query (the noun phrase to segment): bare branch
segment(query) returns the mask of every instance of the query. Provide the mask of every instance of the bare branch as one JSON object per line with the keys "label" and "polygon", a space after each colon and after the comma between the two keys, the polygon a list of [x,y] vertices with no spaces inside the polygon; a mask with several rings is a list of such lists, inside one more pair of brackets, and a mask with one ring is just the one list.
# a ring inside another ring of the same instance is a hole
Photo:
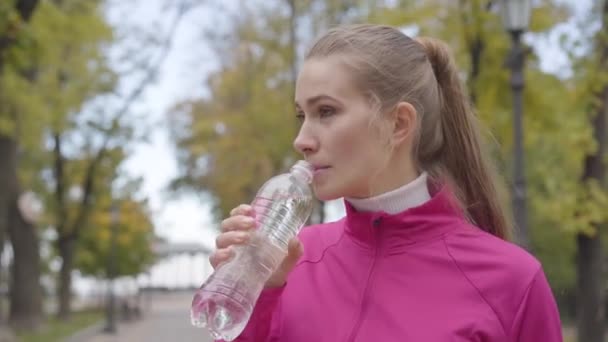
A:
{"label": "bare branch", "polygon": [[168,33],[162,43],[160,57],[148,66],[145,76],[126,99],[123,104],[111,120],[110,128],[108,129],[101,146],[88,166],[82,185],[83,195],[76,218],[68,230],[64,232],[65,236],[59,237],[65,239],[76,238],[84,225],[90,211],[90,203],[95,184],[94,183],[99,165],[107,153],[109,145],[113,137],[111,133],[114,127],[119,126],[119,121],[131,108],[131,107],[140,96],[158,72],[169,53],[174,39],[175,33],[179,24],[184,16],[192,7],[187,5],[185,0],[179,5],[177,14],[172,23]]}
{"label": "bare branch", "polygon": [[59,132],[55,132],[53,135],[54,139],[54,169],[53,169],[55,180],[55,198],[57,202],[57,225],[56,229],[60,232],[65,229],[67,218],[67,210],[65,200],[64,166],[65,162],[62,152],[62,139]]}

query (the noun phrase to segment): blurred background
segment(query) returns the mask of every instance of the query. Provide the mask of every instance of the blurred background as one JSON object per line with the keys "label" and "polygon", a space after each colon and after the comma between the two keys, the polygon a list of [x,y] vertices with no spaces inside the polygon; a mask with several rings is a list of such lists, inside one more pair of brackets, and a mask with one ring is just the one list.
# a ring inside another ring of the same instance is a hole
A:
{"label": "blurred background", "polygon": [[[189,327],[189,307],[192,294],[211,272],[208,260],[221,219],[236,205],[250,202],[262,182],[286,169],[298,158],[290,146],[297,131],[293,102],[294,80],[307,47],[315,37],[336,24],[366,22],[394,25],[412,36],[432,36],[445,40],[453,50],[505,185],[503,199],[513,216],[514,240],[541,260],[558,302],[567,341],[593,342],[605,340],[607,255],[602,244],[608,235],[608,0],[385,0],[0,0],[0,341],[129,341],[204,340],[206,332]],[[342,200],[318,204],[310,223],[336,220],[344,214]]]}

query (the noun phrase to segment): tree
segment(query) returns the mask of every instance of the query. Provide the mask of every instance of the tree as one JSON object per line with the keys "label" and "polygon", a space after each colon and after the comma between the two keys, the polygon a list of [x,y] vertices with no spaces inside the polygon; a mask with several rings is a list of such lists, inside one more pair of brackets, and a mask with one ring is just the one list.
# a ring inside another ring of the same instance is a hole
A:
{"label": "tree", "polygon": [[[57,234],[55,246],[62,262],[58,280],[59,298],[58,316],[63,319],[70,318],[72,273],[81,237],[89,228],[89,218],[99,205],[104,205],[100,200],[108,190],[103,184],[113,184],[119,175],[114,171],[126,157],[128,144],[135,139],[132,126],[136,124],[128,119],[133,105],[148,86],[167,55],[176,27],[189,8],[185,1],[178,4],[176,14],[168,33],[160,39],[155,31],[153,42],[148,39],[139,42],[152,48],[140,50],[140,54],[129,53],[138,62],[126,72],[110,70],[108,58],[103,51],[109,44],[120,44],[101,12],[101,1],[49,3],[56,16],[50,16],[47,25],[57,27],[53,35],[55,49],[50,49],[44,59],[49,66],[50,82],[62,88],[62,93],[50,93],[46,99],[49,107],[56,113],[49,138],[53,143],[47,157],[49,167],[42,170],[51,176],[42,188],[50,213],[48,223],[54,227]],[[119,80],[128,76],[139,78],[136,84],[128,88],[125,94],[119,94],[124,90]],[[46,84],[41,84],[41,91],[54,89]],[[144,54],[148,59],[142,64],[139,60]],[[158,55],[154,58],[149,57],[151,51]],[[79,36],[74,36],[73,32],[80,32]],[[128,35],[125,39],[134,38]],[[72,193],[78,194],[75,199]]]}
{"label": "tree", "polygon": [[23,191],[17,171],[19,166],[18,157],[19,146],[18,127],[19,112],[8,102],[9,96],[6,91],[5,74],[15,66],[11,54],[16,52],[18,45],[27,40],[26,27],[38,5],[38,0],[20,0],[8,5],[5,1],[0,7],[0,109],[0,166],[0,244],[4,246],[4,234],[7,233],[12,244],[14,257],[11,272],[10,297],[10,320],[13,325],[19,328],[34,328],[39,324],[41,316],[41,290],[39,282],[40,266],[40,258],[38,254],[38,238],[34,224],[25,219],[18,205],[18,201]]}
{"label": "tree", "polygon": [[608,170],[608,83],[607,79],[608,71],[608,1],[604,1],[601,11],[601,27],[596,36],[596,47],[593,56],[597,58],[596,67],[591,70],[596,71],[591,78],[587,88],[593,102],[588,106],[590,114],[588,115],[593,132],[595,147],[593,151],[586,156],[582,178],[582,187],[589,189],[587,201],[601,205],[595,210],[603,210],[604,214],[595,217],[590,220],[590,229],[578,232],[577,237],[578,254],[577,259],[578,281],[577,304],[578,341],[600,342],[604,341],[606,316],[605,309],[605,258],[602,243],[602,232],[606,231],[608,220],[605,210],[608,205],[608,199],[606,191],[606,174]]}
{"label": "tree", "polygon": [[112,225],[109,204],[110,198],[106,196],[91,214],[90,228],[85,231],[79,242],[80,246],[75,261],[76,267],[85,275],[100,277],[133,276],[145,271],[155,259],[152,249],[152,245],[154,238],[154,228],[149,215],[146,201],[140,201],[132,199],[114,199],[119,205],[118,209],[120,214],[116,229],[116,241],[115,252],[117,256],[116,261],[116,274],[107,274],[108,270],[107,263],[111,246]]}
{"label": "tree", "polygon": [[295,161],[290,142],[295,132],[296,123],[292,100],[293,84],[293,50],[289,37],[289,16],[270,16],[277,8],[276,4],[259,6],[244,5],[235,19],[237,23],[228,34],[230,39],[213,40],[224,64],[211,76],[208,83],[211,93],[210,99],[198,99],[179,104],[171,114],[172,134],[179,150],[179,160],[182,167],[182,176],[172,184],[175,189],[191,189],[207,191],[215,198],[215,214],[219,217],[227,215],[228,211],[238,204],[251,200],[262,183],[273,175],[284,170],[291,162]]}
{"label": "tree", "polygon": [[[272,176],[285,171],[298,157],[292,147],[292,142],[298,129],[293,102],[297,66],[302,59],[303,41],[308,42],[317,34],[319,29],[341,22],[352,21],[366,11],[358,9],[365,1],[290,1],[283,0],[261,3],[253,2],[241,7],[238,13],[225,12],[234,24],[224,32],[215,31],[209,38],[221,63],[220,68],[209,77],[207,84],[210,91],[210,97],[181,102],[170,112],[171,134],[178,151],[178,160],[181,167],[180,176],[171,184],[175,191],[198,191],[208,193],[214,202],[214,214],[217,219],[227,216],[230,209],[239,204],[250,202],[263,182]],[[318,205],[311,223],[323,221],[323,205]],[[311,23],[310,30],[303,30],[302,21]]]}
{"label": "tree", "polygon": [[[52,1],[41,3],[31,25],[27,30],[6,10],[6,31],[15,46],[2,55],[12,68],[5,68],[0,96],[5,109],[11,109],[0,117],[0,133],[10,134],[10,138],[19,141],[13,152],[0,157],[4,160],[16,160],[16,150],[20,149],[18,174],[22,182],[42,196],[47,210],[43,223],[54,227],[57,233],[56,247],[62,261],[58,287],[60,295],[58,316],[68,318],[70,311],[71,273],[80,233],[86,228],[88,219],[100,193],[100,181],[108,171],[116,168],[125,157],[129,141],[134,138],[127,115],[132,106],[150,83],[167,54],[177,22],[189,8],[186,1],[179,2],[176,18],[167,37],[161,37],[155,32],[153,39],[139,42],[152,49],[139,49],[142,55],[130,53],[130,57],[136,60],[135,67],[118,73],[110,69],[106,50],[115,40],[114,33],[101,12],[103,1]],[[33,278],[18,283],[39,284],[34,265],[23,265],[23,272],[12,272],[18,275],[25,274]],[[20,239],[16,254],[24,248],[37,256],[38,244]],[[140,79],[134,86],[122,87],[116,80],[127,75]],[[15,258],[15,264],[20,265],[23,257]],[[25,2],[17,4],[18,8],[24,7]],[[37,298],[26,292],[25,297]],[[145,63],[140,60],[145,52]],[[158,53],[150,58],[150,52]]]}
{"label": "tree", "polygon": [[[66,238],[66,232],[75,226],[82,227],[85,223],[98,161],[90,164],[84,177],[82,204],[84,209],[72,218],[67,215],[66,194],[75,179],[66,179],[65,175],[68,159],[65,150],[72,148],[71,155],[78,155],[75,144],[70,144],[69,138],[73,138],[76,134],[69,132],[80,129],[83,108],[87,101],[113,89],[114,77],[108,67],[101,49],[112,40],[112,32],[101,16],[99,1],[71,1],[67,2],[46,2],[42,3],[31,28],[32,46],[22,58],[28,61],[28,67],[37,75],[26,86],[30,90],[29,94],[35,93],[39,107],[25,106],[26,100],[22,100],[22,115],[29,120],[37,120],[43,122],[44,128],[39,131],[30,131],[26,133],[32,136],[37,136],[39,140],[52,139],[54,147],[49,151],[33,145],[29,150],[49,164],[38,166],[42,173],[33,173],[32,178],[41,178],[47,181],[30,180],[30,184],[38,183],[38,191],[45,199],[46,207],[56,214],[56,219],[45,222],[54,226],[59,236],[57,244],[62,256],[63,265],[60,280],[60,316],[65,317],[69,311],[69,273],[75,239]],[[85,154],[91,153],[90,136],[83,148]],[[47,165],[51,165],[52,183],[44,172],[49,169]],[[32,161],[25,157],[24,166],[33,166]],[[54,196],[50,197],[47,191],[49,187],[54,187]]]}

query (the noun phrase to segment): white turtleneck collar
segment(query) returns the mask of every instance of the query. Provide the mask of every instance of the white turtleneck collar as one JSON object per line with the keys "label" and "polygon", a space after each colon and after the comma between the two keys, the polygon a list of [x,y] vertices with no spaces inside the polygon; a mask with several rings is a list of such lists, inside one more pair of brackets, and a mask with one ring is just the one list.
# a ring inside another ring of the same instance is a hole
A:
{"label": "white turtleneck collar", "polygon": [[383,211],[389,214],[396,214],[411,208],[419,206],[427,201],[431,199],[427,183],[428,174],[424,171],[420,176],[411,182],[397,189],[373,197],[361,199],[351,198],[345,198],[356,210],[361,211],[370,212]]}

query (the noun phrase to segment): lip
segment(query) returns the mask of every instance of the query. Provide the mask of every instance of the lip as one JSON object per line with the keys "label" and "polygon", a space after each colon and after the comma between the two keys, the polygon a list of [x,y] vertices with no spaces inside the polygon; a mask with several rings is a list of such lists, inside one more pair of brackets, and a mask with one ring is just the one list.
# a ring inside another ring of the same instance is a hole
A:
{"label": "lip", "polygon": [[310,163],[314,171],[330,168],[330,166],[325,164],[320,164],[312,162]]}
{"label": "lip", "polygon": [[331,168],[330,166],[313,166],[314,171],[314,175],[315,177],[321,174],[322,174]]}

